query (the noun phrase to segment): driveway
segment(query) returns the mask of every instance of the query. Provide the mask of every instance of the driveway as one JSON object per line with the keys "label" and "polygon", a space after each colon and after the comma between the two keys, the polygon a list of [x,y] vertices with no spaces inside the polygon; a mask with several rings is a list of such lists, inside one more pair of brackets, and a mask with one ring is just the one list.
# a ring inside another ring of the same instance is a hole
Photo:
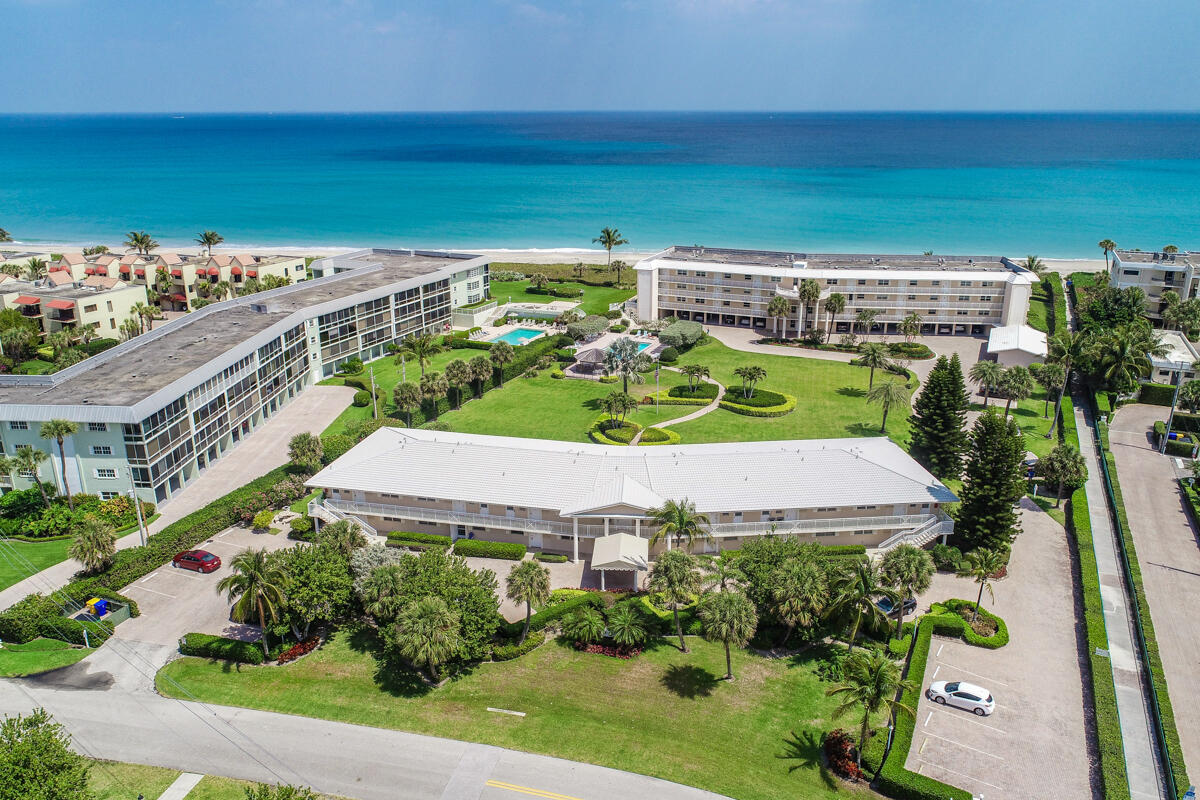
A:
{"label": "driveway", "polygon": [[[972,647],[959,640],[934,636],[921,690],[935,680],[963,680],[984,686],[996,697],[997,710],[984,719],[965,711],[935,705],[922,696],[916,711],[916,728],[906,768],[973,792],[977,796],[1040,799],[1048,796],[1079,798],[1098,796],[1094,790],[1086,725],[1091,713],[1085,706],[1080,647],[1076,629],[1076,603],[1066,531],[1027,498],[1022,500],[1022,533],[1014,544],[1009,576],[994,585],[995,603],[984,595],[984,607],[1003,618],[1009,627],[1010,643],[997,650]],[[974,600],[979,588],[974,582],[938,572],[929,591],[920,597],[922,611],[934,600],[957,598]]]}
{"label": "driveway", "polygon": [[1156,420],[1166,420],[1168,408],[1137,404],[1122,407],[1115,414],[1110,431],[1110,444],[1115,460],[1142,577],[1180,737],[1185,764],[1192,771],[1200,770],[1200,687],[1195,679],[1200,668],[1200,637],[1197,633],[1197,621],[1200,617],[1200,546],[1186,508],[1186,499],[1177,486],[1176,475],[1191,475],[1176,466],[1177,459],[1156,453],[1146,436]]}

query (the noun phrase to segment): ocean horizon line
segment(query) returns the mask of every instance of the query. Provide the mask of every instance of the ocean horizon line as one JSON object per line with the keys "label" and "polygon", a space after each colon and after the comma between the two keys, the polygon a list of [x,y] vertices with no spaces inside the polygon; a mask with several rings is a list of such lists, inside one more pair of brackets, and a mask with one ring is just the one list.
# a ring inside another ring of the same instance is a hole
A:
{"label": "ocean horizon line", "polygon": [[689,115],[816,116],[909,116],[1024,117],[1035,116],[1058,117],[1127,117],[1134,116],[1163,117],[1172,116],[1193,117],[1200,116],[1200,109],[940,109],[718,109],[714,108],[646,109],[477,109],[388,109],[366,110],[338,109],[214,110],[210,109],[117,110],[90,111],[68,110],[0,110],[0,117],[157,117],[167,115],[186,115],[196,117],[235,116],[406,116],[534,115],[545,116],[597,115]]}

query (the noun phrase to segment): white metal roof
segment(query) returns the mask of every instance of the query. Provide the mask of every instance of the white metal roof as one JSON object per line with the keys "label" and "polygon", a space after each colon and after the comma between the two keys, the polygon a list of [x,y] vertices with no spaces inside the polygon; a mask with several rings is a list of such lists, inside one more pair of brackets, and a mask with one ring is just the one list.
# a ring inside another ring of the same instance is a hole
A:
{"label": "white metal roof", "polygon": [[989,333],[988,353],[995,353],[1019,350],[1040,357],[1044,357],[1048,354],[1047,338],[1045,333],[1026,325],[1011,325],[1000,327],[993,327]]}
{"label": "white metal roof", "polygon": [[650,507],[661,504],[660,498],[691,499],[699,512],[800,509],[815,507],[954,502],[955,495],[889,439],[880,437],[639,447],[614,446],[383,427],[307,481],[313,487],[452,499],[558,510],[579,515],[608,503]]}
{"label": "white metal roof", "polygon": [[1158,341],[1168,349],[1164,356],[1152,356],[1152,361],[1157,368],[1178,368],[1179,364],[1189,365],[1196,361],[1198,357],[1195,348],[1185,338],[1182,334],[1174,331],[1168,331],[1158,335]]}
{"label": "white metal roof", "polygon": [[617,533],[601,537],[595,540],[591,565],[592,570],[615,570],[632,571],[649,569],[649,540],[625,533]]}

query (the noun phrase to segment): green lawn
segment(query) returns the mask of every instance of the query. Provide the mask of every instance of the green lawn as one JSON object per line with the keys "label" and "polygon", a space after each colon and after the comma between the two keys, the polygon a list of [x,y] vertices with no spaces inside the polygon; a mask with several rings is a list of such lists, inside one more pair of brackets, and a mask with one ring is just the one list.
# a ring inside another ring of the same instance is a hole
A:
{"label": "green lawn", "polygon": [[[815,677],[811,658],[765,659],[735,650],[733,684],[717,680],[725,672],[723,647],[692,637],[690,654],[682,654],[663,640],[638,658],[627,661],[579,653],[554,641],[515,661],[483,665],[431,692],[405,669],[376,660],[376,641],[369,633],[340,631],[314,655],[283,668],[230,668],[223,663],[194,658],[177,659],[159,672],[158,691],[171,695],[178,691],[170,676],[202,701],[304,715],[503,746],[652,775],[747,800],[775,800],[782,797],[825,798],[868,795],[836,785],[820,768],[819,742],[823,732],[834,726],[830,716],[836,702],[824,694],[828,686]],[[524,718],[486,712],[488,706],[526,712]]]}
{"label": "green lawn", "polygon": [[[1012,406],[1010,413],[1024,434],[1025,447],[1040,458],[1046,456],[1058,443],[1057,434],[1051,439],[1044,438],[1051,424],[1050,416],[1043,417],[1043,410],[1045,406],[1046,391],[1038,385],[1032,397],[1020,401]],[[992,398],[989,402],[991,407],[1003,411],[1005,401]],[[972,410],[982,410],[983,404],[977,401],[980,395],[972,395]],[[1055,397],[1051,397],[1048,414],[1053,415]]]}
{"label": "green lawn", "polygon": [[321,490],[318,489],[294,502],[289,506],[289,510],[296,514],[307,515],[308,511],[307,508],[309,502],[317,499],[321,494]]}
{"label": "green lawn", "polygon": [[[132,800],[141,794],[148,800],[153,800],[161,795],[181,773],[177,770],[161,767],[109,761],[94,761],[90,774],[89,786],[95,794],[97,800]],[[206,774],[187,796],[187,800],[245,800],[245,789],[255,784],[249,782]]]}
{"label": "green lawn", "polygon": [[[3,551],[6,557],[0,559],[0,589],[6,588],[29,576],[29,572],[25,569],[24,559],[32,563],[32,569],[39,571],[67,559],[67,551],[71,543],[70,538],[61,540],[41,542],[26,542],[15,540],[5,540]],[[13,563],[13,550],[21,557],[19,565]]]}
{"label": "green lawn", "polygon": [[[608,310],[611,304],[625,301],[637,293],[633,290],[587,285],[573,282],[553,283],[551,287],[568,290],[583,290],[581,310],[588,314],[602,314]],[[545,304],[558,300],[571,300],[571,298],[563,298],[537,294],[526,293],[525,289],[530,286],[530,281],[490,282],[490,295],[502,303],[510,301],[515,302]]]}
{"label": "green lawn", "polygon": [[[742,382],[732,373],[736,367],[756,364],[766,369],[767,375],[760,387],[796,396],[799,400],[796,410],[786,416],[774,418],[756,418],[719,410],[674,428],[686,443],[879,436],[882,413],[879,407],[866,403],[869,370],[837,361],[741,352],[711,339],[680,356],[679,365],[698,363],[708,367],[713,378],[738,391]],[[888,436],[906,449],[909,437],[909,409],[892,409],[888,419]],[[877,369],[875,381],[897,378]]]}
{"label": "green lawn", "polygon": [[23,645],[7,643],[0,647],[0,677],[18,677],[37,674],[76,663],[94,651],[89,649],[73,646],[61,641],[40,638]]}
{"label": "green lawn", "polygon": [[1050,333],[1050,320],[1053,316],[1053,306],[1049,297],[1042,291],[1040,283],[1035,283],[1027,314],[1027,325],[1043,332]]}

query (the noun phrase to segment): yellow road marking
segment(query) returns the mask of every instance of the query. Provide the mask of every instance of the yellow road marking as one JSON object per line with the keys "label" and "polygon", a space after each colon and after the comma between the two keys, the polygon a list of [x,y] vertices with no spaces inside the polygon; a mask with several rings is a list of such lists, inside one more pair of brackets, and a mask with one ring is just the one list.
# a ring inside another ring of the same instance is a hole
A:
{"label": "yellow road marking", "polygon": [[534,796],[544,798],[548,800],[580,800],[580,798],[558,793],[492,780],[486,780],[485,785],[489,787],[502,789]]}

